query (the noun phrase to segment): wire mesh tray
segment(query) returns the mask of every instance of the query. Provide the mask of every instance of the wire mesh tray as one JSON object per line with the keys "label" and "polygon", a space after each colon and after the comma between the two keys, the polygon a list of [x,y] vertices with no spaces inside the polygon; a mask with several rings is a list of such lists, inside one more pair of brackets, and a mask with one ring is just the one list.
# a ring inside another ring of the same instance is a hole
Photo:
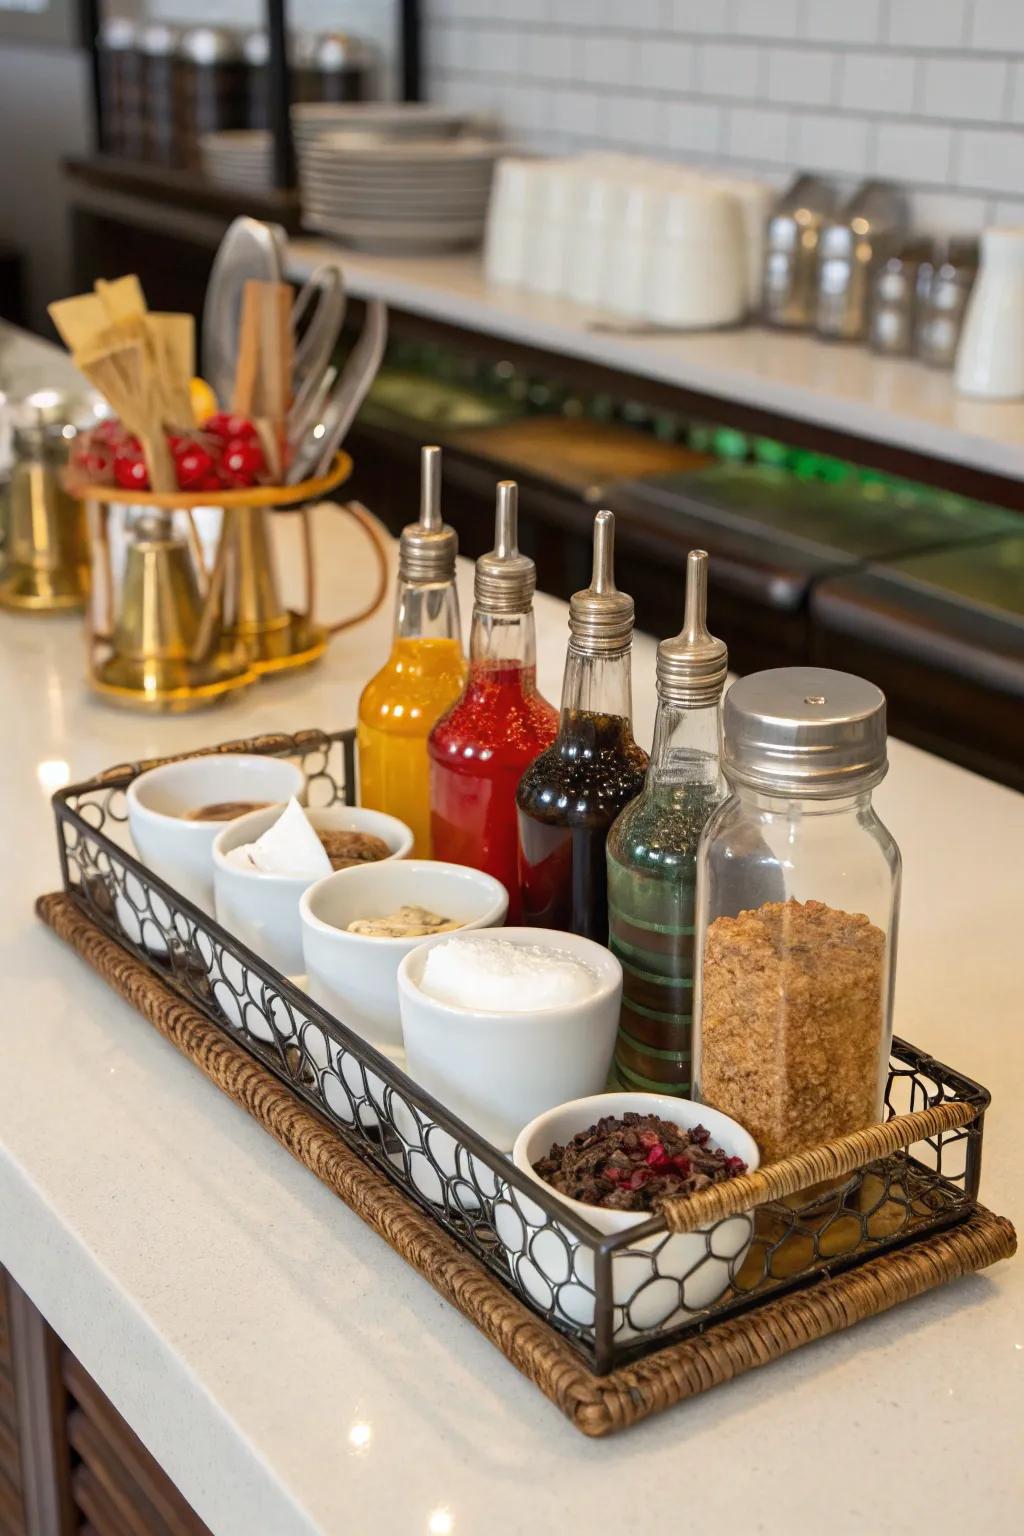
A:
{"label": "wire mesh tray", "polygon": [[[765,1303],[966,1221],[977,1211],[986,1089],[901,1041],[894,1040],[886,1096],[886,1123],[710,1189],[619,1234],[606,1237],[531,1179],[381,1054],[139,862],[130,848],[125,791],[132,779],[154,763],[120,766],[53,796],[64,888],[79,910],[310,1106],[363,1162],[383,1174],[516,1297],[562,1336],[590,1371],[602,1375]],[[291,757],[305,769],[310,806],[354,802],[354,733],[310,731],[231,742],[210,750]]]}

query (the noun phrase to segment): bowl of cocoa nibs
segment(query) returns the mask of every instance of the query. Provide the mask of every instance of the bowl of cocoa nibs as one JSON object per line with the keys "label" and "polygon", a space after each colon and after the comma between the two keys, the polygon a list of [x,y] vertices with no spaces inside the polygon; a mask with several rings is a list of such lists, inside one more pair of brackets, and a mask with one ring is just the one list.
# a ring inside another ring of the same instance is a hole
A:
{"label": "bowl of cocoa nibs", "polygon": [[[564,1104],[535,1118],[519,1135],[512,1151],[514,1165],[595,1231],[595,1240],[649,1224],[666,1200],[684,1198],[758,1167],[758,1147],[747,1131],[730,1117],[705,1105],[654,1093],[605,1093]],[[722,1298],[746,1255],[753,1233],[752,1216],[744,1213],[688,1234],[650,1231],[615,1249],[612,1256],[613,1327],[617,1340],[678,1326]],[[505,1186],[494,1208],[495,1229],[504,1244],[512,1272],[526,1293],[557,1321],[590,1331],[596,1321],[593,1247],[511,1186]]]}

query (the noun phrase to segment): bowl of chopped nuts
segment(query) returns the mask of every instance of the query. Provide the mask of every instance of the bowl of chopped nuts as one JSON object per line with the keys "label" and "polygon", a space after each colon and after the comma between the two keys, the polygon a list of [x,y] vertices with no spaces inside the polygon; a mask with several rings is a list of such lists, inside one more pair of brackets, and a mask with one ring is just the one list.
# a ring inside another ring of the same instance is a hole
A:
{"label": "bowl of chopped nuts", "polygon": [[[672,1096],[642,1093],[605,1093],[569,1102],[538,1116],[519,1133],[512,1155],[515,1166],[602,1235],[620,1234],[649,1222],[665,1200],[682,1198],[759,1166],[759,1151],[752,1137],[734,1120],[713,1108]],[[715,1303],[724,1294],[743,1261],[753,1234],[753,1218],[745,1213],[683,1235],[656,1230],[615,1251],[611,1260],[614,1337],[622,1339],[676,1327]],[[494,1204],[495,1231],[505,1247],[512,1272],[528,1296],[561,1323],[592,1331],[596,1306],[593,1249],[521,1193],[506,1184]]]}

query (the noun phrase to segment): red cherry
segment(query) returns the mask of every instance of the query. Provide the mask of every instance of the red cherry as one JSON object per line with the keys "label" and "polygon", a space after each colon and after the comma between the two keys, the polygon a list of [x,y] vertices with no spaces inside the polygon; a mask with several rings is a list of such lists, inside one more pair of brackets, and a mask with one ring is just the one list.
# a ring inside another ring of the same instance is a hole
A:
{"label": "red cherry", "polygon": [[224,483],[215,468],[194,488],[198,490],[209,491],[218,491],[225,488]]}
{"label": "red cherry", "polygon": [[109,451],[102,449],[89,449],[75,457],[73,461],[75,468],[79,470],[87,480],[93,483],[108,482],[112,470],[113,458]]}
{"label": "red cherry", "polygon": [[234,438],[226,443],[221,458],[221,472],[230,483],[246,486],[253,484],[256,476],[265,470],[266,463],[262,447],[257,439]]}
{"label": "red cherry", "polygon": [[178,487],[184,490],[203,488],[204,483],[214,469],[214,461],[212,456],[202,445],[182,439],[177,447],[173,449]]}
{"label": "red cherry", "polygon": [[256,428],[250,420],[240,415],[224,411],[213,413],[203,424],[205,430],[226,441],[236,439],[249,439],[257,437]]}
{"label": "red cherry", "polygon": [[149,487],[148,469],[140,451],[129,451],[125,450],[115,455],[113,466],[114,479],[119,486],[131,490],[143,490]]}
{"label": "red cherry", "polygon": [[126,435],[125,428],[119,419],[111,417],[100,421],[89,435],[92,440],[115,447],[121,444]]}

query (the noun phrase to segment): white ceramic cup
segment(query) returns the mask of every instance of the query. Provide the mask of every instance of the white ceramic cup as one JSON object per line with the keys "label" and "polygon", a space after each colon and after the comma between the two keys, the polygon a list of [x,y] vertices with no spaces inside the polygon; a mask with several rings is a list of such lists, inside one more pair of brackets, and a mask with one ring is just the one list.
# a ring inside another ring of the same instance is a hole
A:
{"label": "white ceramic cup", "polygon": [[576,181],[574,161],[553,159],[542,163],[535,173],[533,186],[534,196],[527,223],[532,235],[524,272],[524,286],[533,291],[551,295],[560,295],[566,288],[572,211]]}
{"label": "white ceramic cup", "polygon": [[[268,873],[234,864],[227,856],[233,849],[256,841],[282,814],[284,807],[279,805],[243,817],[225,826],[214,841],[212,852],[216,914],[219,923],[269,964],[287,976],[303,972],[303,949],[299,903],[304,892],[322,877]],[[308,810],[307,816],[315,831],[353,830],[376,835],[389,845],[389,856],[366,868],[375,868],[406,857],[413,844],[412,830],[396,818],[359,807],[335,806]]]}
{"label": "white ceramic cup", "polygon": [[[709,1255],[703,1229],[684,1235],[653,1234],[615,1253],[611,1262],[615,1339],[622,1340],[653,1328],[672,1327],[721,1298],[746,1254],[753,1234],[752,1217],[740,1215],[718,1223]],[[711,1142],[731,1156],[741,1156],[751,1172],[759,1166],[759,1151],[751,1135],[732,1119],[708,1106],[679,1098],[648,1093],[605,1093],[563,1104],[536,1117],[517,1135],[512,1154],[515,1167],[603,1235],[622,1233],[649,1220],[649,1213],[612,1210],[583,1203],[562,1195],[541,1180],[532,1167],[556,1143],[563,1145],[602,1117],[633,1113],[654,1114],[686,1129],[701,1124],[710,1132]],[[566,1227],[553,1227],[542,1208],[506,1185],[494,1207],[495,1228],[507,1251],[513,1274],[530,1297],[565,1323],[592,1329],[595,1321],[594,1277],[591,1251]]]}
{"label": "white ceramic cup", "polygon": [[746,242],[740,203],[731,193],[694,179],[663,190],[651,245],[642,310],[649,319],[668,326],[683,328],[713,327],[742,320],[749,300]]}
{"label": "white ceramic cup", "polygon": [[423,942],[402,961],[397,975],[402,1028],[410,1077],[501,1150],[510,1150],[520,1127],[542,1110],[571,1097],[595,1092],[605,1084],[612,1057],[621,1004],[622,972],[619,962],[606,948],[580,936],[547,929],[514,927],[502,929],[498,937],[518,945],[541,945],[570,954],[595,973],[595,991],[576,1003],[526,1012],[504,1012],[459,1008],[428,996],[419,986],[430,947],[456,935],[440,935]]}
{"label": "white ceramic cup", "polygon": [[650,268],[656,232],[660,222],[665,193],[656,177],[639,176],[625,188],[619,218],[611,229],[607,258],[602,272],[601,306],[610,311],[634,319],[646,318]]}
{"label": "white ceramic cup", "polygon": [[522,158],[504,157],[496,165],[490,194],[484,249],[485,276],[490,283],[518,286],[524,282],[530,250],[530,222],[528,216],[539,163]]}
{"label": "white ceramic cup", "polygon": [[989,399],[1010,399],[1024,396],[1024,228],[988,228],[981,236],[981,260],[978,276],[968,301],[955,361],[955,383],[959,393]]}
{"label": "white ceramic cup", "polygon": [[581,166],[569,242],[567,296],[582,305],[595,306],[601,302],[612,232],[620,221],[626,190],[620,168],[605,159],[586,158]]}
{"label": "white ceramic cup", "polygon": [[346,926],[354,920],[386,916],[404,905],[417,905],[473,928],[496,927],[504,921],[509,900],[504,886],[492,877],[469,867],[428,860],[407,860],[398,865],[376,864],[339,871],[310,886],[300,901],[302,950],[310,995],[337,1018],[374,1045],[386,1051],[402,1044],[397,987],[398,967],[407,954],[423,944],[423,937],[385,938],[349,933]]}
{"label": "white ceramic cup", "polygon": [[215,839],[230,822],[183,820],[185,813],[209,804],[236,801],[278,804],[292,798],[305,799],[305,779],[302,770],[289,760],[260,755],[227,753],[192,758],[156,767],[138,776],[127,788],[128,827],[141,861],[175,889],[209,914],[213,909],[213,879],[212,848]]}

